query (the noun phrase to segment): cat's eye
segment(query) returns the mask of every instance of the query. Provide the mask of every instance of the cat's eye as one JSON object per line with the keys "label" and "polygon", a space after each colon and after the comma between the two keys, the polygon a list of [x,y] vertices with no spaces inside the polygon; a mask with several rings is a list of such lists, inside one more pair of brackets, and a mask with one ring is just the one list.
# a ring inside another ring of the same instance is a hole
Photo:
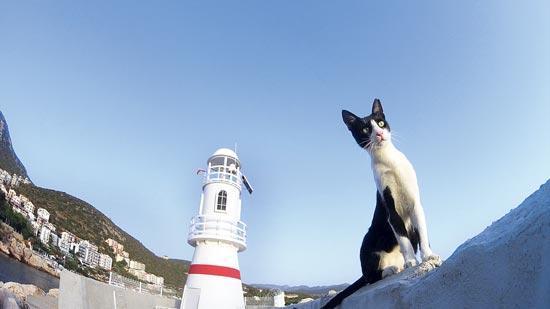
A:
{"label": "cat's eye", "polygon": [[382,128],[383,127],[385,126],[385,122],[383,121],[379,121],[378,124],[378,126]]}
{"label": "cat's eye", "polygon": [[366,133],[368,133],[369,130],[368,127],[364,127],[366,128],[363,128],[363,132]]}

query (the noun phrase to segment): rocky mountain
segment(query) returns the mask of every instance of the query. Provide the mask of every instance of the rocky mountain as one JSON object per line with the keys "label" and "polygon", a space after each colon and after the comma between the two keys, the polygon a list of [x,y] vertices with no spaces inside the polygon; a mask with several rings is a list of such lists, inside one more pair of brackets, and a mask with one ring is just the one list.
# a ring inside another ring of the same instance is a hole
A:
{"label": "rocky mountain", "polygon": [[2,112],[0,110],[0,167],[5,170],[12,174],[14,173],[20,176],[28,177],[26,169],[17,156],[13,148],[11,140],[7,123]]}
{"label": "rocky mountain", "polygon": [[[15,189],[18,194],[22,194],[31,200],[37,209],[44,208],[50,212],[50,220],[57,228],[58,235],[63,231],[71,232],[80,238],[88,240],[96,244],[103,253],[109,254],[111,251],[105,242],[106,239],[111,238],[124,245],[125,250],[129,253],[131,259],[145,263],[146,271],[165,278],[165,284],[175,287],[183,287],[190,262],[185,260],[171,259],[164,259],[158,256],[148,249],[139,241],[118,226],[104,214],[90,204],[66,193],[39,187],[33,184],[21,184]],[[27,177],[26,169],[17,157],[13,149],[6,120],[0,111],[0,168],[10,172]]]}

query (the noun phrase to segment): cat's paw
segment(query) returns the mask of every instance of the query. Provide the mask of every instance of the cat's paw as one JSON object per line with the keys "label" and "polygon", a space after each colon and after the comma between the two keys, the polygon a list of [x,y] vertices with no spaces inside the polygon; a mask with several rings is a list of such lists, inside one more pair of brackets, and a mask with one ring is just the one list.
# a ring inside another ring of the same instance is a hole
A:
{"label": "cat's paw", "polygon": [[418,263],[416,259],[410,259],[405,262],[405,268],[407,268],[414,267],[418,265]]}
{"label": "cat's paw", "polygon": [[437,267],[441,266],[442,262],[442,260],[439,255],[435,254],[432,253],[432,254],[425,256],[422,257],[422,261],[425,262],[429,263]]}
{"label": "cat's paw", "polygon": [[399,273],[402,270],[395,266],[390,266],[385,268],[384,268],[382,272],[382,278],[385,278],[392,275]]}

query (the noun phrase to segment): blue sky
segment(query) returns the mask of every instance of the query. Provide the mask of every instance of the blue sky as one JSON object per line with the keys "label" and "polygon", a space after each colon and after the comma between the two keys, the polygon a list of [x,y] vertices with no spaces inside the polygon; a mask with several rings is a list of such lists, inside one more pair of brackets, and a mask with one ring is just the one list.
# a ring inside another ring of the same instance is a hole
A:
{"label": "blue sky", "polygon": [[459,244],[478,233],[514,207],[550,176],[550,7],[546,1],[463,1],[452,3],[422,1],[413,3],[352,1],[241,1],[216,3],[211,1],[113,2],[40,1],[4,2],[0,2],[0,108],[8,120],[15,149],[37,185],[65,191],[89,202],[159,255],[190,259],[194,250],[186,242],[189,219],[197,213],[202,180],[194,173],[215,149],[237,144],[243,166],[256,191],[244,199],[242,219],[249,225],[248,250],[240,254],[241,274],[245,283],[330,284],[354,281],[360,274],[358,251],[374,210],[375,190],[368,154],[357,147],[341,120],[340,112],[344,107],[360,115],[368,114],[373,98],[380,97],[401,150],[409,157],[417,171],[433,250],[447,258]]}

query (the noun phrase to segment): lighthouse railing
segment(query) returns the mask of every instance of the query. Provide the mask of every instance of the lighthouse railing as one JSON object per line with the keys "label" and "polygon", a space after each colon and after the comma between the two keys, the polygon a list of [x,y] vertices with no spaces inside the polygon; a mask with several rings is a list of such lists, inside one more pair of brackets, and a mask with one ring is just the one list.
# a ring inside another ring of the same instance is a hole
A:
{"label": "lighthouse railing", "polygon": [[229,240],[227,241],[235,242],[241,246],[246,247],[246,224],[241,221],[236,221],[215,216],[199,215],[194,217],[191,221],[188,240],[192,241],[200,238],[205,239],[211,238]]}
{"label": "lighthouse railing", "polygon": [[230,170],[230,168],[224,165],[216,165],[214,166],[210,166],[206,175],[205,183],[210,182],[215,182],[217,181],[230,183],[236,185],[240,190],[241,186],[241,174],[238,169],[234,169]]}

